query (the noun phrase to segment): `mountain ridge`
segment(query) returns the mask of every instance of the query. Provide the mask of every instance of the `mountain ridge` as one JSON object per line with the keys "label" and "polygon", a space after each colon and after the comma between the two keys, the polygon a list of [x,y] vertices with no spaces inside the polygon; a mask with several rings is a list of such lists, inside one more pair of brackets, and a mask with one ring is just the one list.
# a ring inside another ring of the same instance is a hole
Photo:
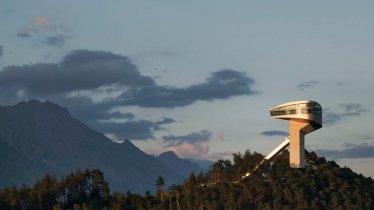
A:
{"label": "mountain ridge", "polygon": [[183,177],[157,159],[143,152],[128,140],[121,143],[115,143],[103,134],[92,129],[71,116],[67,109],[51,102],[42,102],[35,100],[21,102],[12,106],[0,106],[0,158],[0,168],[5,169],[6,173],[0,174],[0,186],[9,185],[31,184],[46,173],[53,174],[59,177],[64,176],[77,169],[96,168],[103,170],[112,189],[125,191],[130,190],[134,192],[143,192],[147,190],[155,190],[155,181],[158,176],[163,176],[167,184],[178,183],[182,181]]}
{"label": "mountain ridge", "polygon": [[199,172],[204,172],[205,170],[197,164],[187,159],[180,158],[172,151],[169,151],[162,153],[156,157],[159,161],[168,166],[178,174],[179,174],[185,178],[192,172],[196,174],[201,173]]}

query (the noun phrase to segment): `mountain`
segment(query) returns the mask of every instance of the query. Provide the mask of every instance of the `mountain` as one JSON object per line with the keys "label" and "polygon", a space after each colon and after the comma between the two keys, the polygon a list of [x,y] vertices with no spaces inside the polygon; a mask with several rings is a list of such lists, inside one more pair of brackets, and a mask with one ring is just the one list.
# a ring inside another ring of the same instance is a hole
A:
{"label": "mountain", "polygon": [[187,159],[183,159],[178,157],[174,152],[170,151],[163,153],[156,157],[159,161],[170,168],[177,174],[178,174],[183,177],[186,178],[193,172],[196,174],[204,171],[204,169],[197,164]]}
{"label": "mountain", "polygon": [[47,173],[62,177],[77,169],[96,168],[103,171],[112,190],[143,192],[147,190],[155,190],[155,181],[159,175],[165,179],[166,184],[179,183],[183,180],[183,176],[166,166],[157,159],[143,152],[127,140],[122,143],[114,143],[104,135],[91,129],[70,115],[66,109],[50,102],[41,102],[32,100],[27,102],[22,102],[14,106],[0,107],[0,170],[0,186],[11,185],[31,184]]}
{"label": "mountain", "polygon": [[187,159],[190,161],[197,164],[198,165],[206,171],[210,169],[210,168],[214,163],[215,162],[211,160],[199,159]]}

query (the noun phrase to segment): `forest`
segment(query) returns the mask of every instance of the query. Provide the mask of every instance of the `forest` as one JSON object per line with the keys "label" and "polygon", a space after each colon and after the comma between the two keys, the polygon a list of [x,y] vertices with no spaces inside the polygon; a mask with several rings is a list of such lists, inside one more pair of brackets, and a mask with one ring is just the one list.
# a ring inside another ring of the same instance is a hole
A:
{"label": "forest", "polygon": [[81,210],[89,209],[94,210],[165,210],[214,210],[225,209],[229,210],[254,209],[329,209],[344,210],[348,209],[363,210],[374,209],[374,180],[370,177],[365,177],[361,174],[357,174],[347,167],[341,167],[333,161],[329,161],[322,157],[318,157],[314,152],[306,152],[306,166],[302,169],[293,169],[289,167],[288,158],[288,151],[284,151],[272,161],[266,164],[247,178],[237,183],[235,181],[252,169],[264,158],[261,154],[247,150],[244,154],[233,154],[232,160],[220,160],[214,163],[207,173],[196,174],[192,173],[183,183],[166,186],[163,176],[154,181],[158,192],[146,192],[142,195],[129,192],[111,192],[108,184],[105,180],[105,175],[98,169],[77,170],[60,179],[48,174],[43,177],[32,186],[24,185],[20,187],[8,186],[0,190],[0,210],[16,210],[20,209],[35,210],[58,210],[62,209]]}

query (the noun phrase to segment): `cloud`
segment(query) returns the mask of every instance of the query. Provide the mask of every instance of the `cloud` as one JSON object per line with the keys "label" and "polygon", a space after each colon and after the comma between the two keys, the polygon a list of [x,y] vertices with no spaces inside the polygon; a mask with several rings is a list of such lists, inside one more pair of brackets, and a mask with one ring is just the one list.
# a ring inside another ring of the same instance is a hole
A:
{"label": "cloud", "polygon": [[81,119],[87,122],[97,121],[98,119],[102,120],[121,119],[133,120],[136,116],[132,113],[124,113],[117,111],[113,112],[107,111],[104,106],[101,110],[99,104],[96,108],[95,105],[91,105],[92,108],[88,107],[82,107],[81,109],[77,110],[76,108],[72,110],[72,114],[79,119]]}
{"label": "cloud", "polygon": [[[175,122],[172,118],[165,118],[159,121],[135,120],[134,113],[118,112],[118,107],[132,106],[166,108],[174,108],[189,105],[197,101],[213,101],[217,99],[227,99],[234,96],[258,94],[253,88],[254,80],[242,72],[226,69],[213,72],[204,82],[181,88],[164,85],[159,85],[150,77],[140,73],[137,66],[127,57],[109,52],[99,51],[76,50],[65,56],[60,63],[39,63],[4,67],[0,74],[0,99],[1,104],[14,104],[20,100],[35,99],[51,101],[67,108],[73,116],[99,131],[122,138],[145,140],[154,138],[154,132],[164,130],[164,125]],[[184,142],[205,143],[210,137],[211,133],[207,131],[201,131],[182,136],[165,136],[165,141],[174,146],[183,144]]]}
{"label": "cloud", "polygon": [[212,135],[212,132],[205,130],[200,130],[202,131],[194,132],[180,136],[173,135],[163,136],[162,139],[166,145],[163,150],[157,149],[150,149],[145,152],[152,154],[159,154],[166,151],[171,151],[175,152],[179,156],[185,158],[201,159],[205,159],[214,160],[227,158],[227,157],[232,155],[232,152],[218,152],[210,153],[209,141]]}
{"label": "cloud", "polygon": [[168,142],[167,147],[176,146],[182,145],[183,143],[194,144],[198,144],[204,142],[208,142],[212,134],[211,132],[206,130],[203,130],[198,132],[193,132],[189,134],[182,136],[171,135],[167,136],[163,136],[162,138],[167,144]]}
{"label": "cloud", "polygon": [[136,116],[132,113],[125,113],[113,110],[111,106],[103,103],[95,103],[90,99],[86,97],[66,97],[57,96],[49,98],[54,102],[62,106],[67,107],[72,116],[80,120],[90,127],[107,135],[113,137],[112,139],[120,141],[125,139],[136,140],[145,140],[154,139],[154,132],[166,130],[164,126],[175,122],[175,120],[170,118],[163,118],[159,121],[141,120],[134,120]]}
{"label": "cloud", "polygon": [[337,160],[337,159],[348,158],[373,158],[374,156],[374,145],[367,143],[356,144],[352,143],[346,143],[342,145],[346,148],[339,150],[323,150],[325,149],[320,150],[316,150],[316,152],[320,155],[330,157]]}
{"label": "cloud", "polygon": [[[167,144],[165,147],[167,151],[174,151],[177,155],[185,158],[204,159],[214,160],[226,158],[232,154],[232,152],[220,152],[210,153],[209,145],[208,143],[212,135],[212,132],[205,130],[201,130],[203,131],[194,132],[184,135],[180,136],[172,135],[162,137],[163,141]],[[158,151],[148,151],[153,153]]]}
{"label": "cloud", "polygon": [[363,113],[369,111],[366,109],[362,108],[362,105],[355,103],[350,103],[346,104],[341,104],[337,107],[343,109],[343,111],[339,112],[332,111],[330,108],[327,108],[323,109],[323,125],[325,126],[329,126],[334,125],[343,119],[347,118],[348,117],[359,116]]}
{"label": "cloud", "polygon": [[42,27],[48,25],[49,22],[47,18],[45,17],[39,16],[41,17],[36,17],[33,21],[33,25],[40,27]]}
{"label": "cloud", "polygon": [[115,135],[119,139],[141,140],[145,140],[154,139],[154,132],[157,131],[166,130],[161,125],[169,124],[174,122],[174,120],[170,118],[166,118],[162,120],[154,122],[147,120],[132,121],[120,122],[99,122],[88,124],[92,127],[105,133]]}
{"label": "cloud", "polygon": [[0,86],[18,85],[23,88],[35,94],[41,95],[50,94],[59,94],[73,91],[94,89],[105,85],[118,84],[132,86],[153,84],[152,78],[141,75],[134,64],[126,57],[113,54],[108,52],[78,50],[65,57],[63,61],[59,64],[49,63],[40,63],[31,65],[13,66],[6,67],[0,73]]}
{"label": "cloud", "polygon": [[[92,124],[101,121],[107,121],[113,119],[131,120],[135,118],[134,114],[130,113],[122,113],[118,111],[113,111],[110,106],[106,106],[105,104],[92,102],[94,101],[87,97],[68,97],[60,95],[48,96],[47,99],[50,101],[56,103],[64,107],[67,107],[72,116],[82,121],[87,124]],[[37,96],[32,96],[29,98],[37,98]]]}
{"label": "cloud", "polygon": [[4,47],[0,45],[0,59],[2,56],[4,51]]}
{"label": "cloud", "polygon": [[324,108],[325,113],[324,111],[323,118],[323,125],[326,126],[334,125],[335,124],[341,120],[343,115],[342,114],[338,114],[330,111],[331,110],[325,109]]}
{"label": "cloud", "polygon": [[353,103],[349,103],[347,104],[340,104],[339,107],[341,107],[345,109],[345,113],[343,113],[343,116],[357,116],[362,115],[360,114],[369,110],[364,109],[360,104]]}
{"label": "cloud", "polygon": [[61,34],[57,34],[59,35],[51,36],[47,36],[45,42],[46,44],[54,46],[58,46],[59,47],[64,45],[65,44],[66,36],[65,36]]}
{"label": "cloud", "polygon": [[17,33],[16,36],[21,38],[25,38],[33,36],[30,34],[32,33],[26,32],[28,31],[24,31]]}
{"label": "cloud", "polygon": [[272,130],[267,130],[269,131],[265,131],[261,132],[261,135],[268,136],[289,136],[289,133],[284,131]]}
{"label": "cloud", "polygon": [[[178,156],[185,158],[189,158],[205,160],[212,160],[225,159],[232,156],[233,152],[218,152],[210,153],[210,148],[208,143],[207,142],[203,142],[201,143],[193,144],[187,143],[183,143],[179,145],[168,147],[167,146],[167,151],[171,151],[175,152]],[[151,150],[147,152],[154,153],[157,151],[151,151]],[[159,153],[161,152],[156,152]]]}
{"label": "cloud", "polygon": [[127,92],[121,96],[120,95],[122,105],[132,105],[145,107],[172,108],[186,106],[200,100],[205,101],[212,101],[218,99],[226,99],[234,96],[259,94],[258,92],[252,89],[254,82],[252,78],[246,76],[245,73],[229,69],[226,69],[211,73],[211,76],[203,83],[184,88],[179,88],[168,86],[161,86],[155,85],[142,87],[133,91]]}
{"label": "cloud", "polygon": [[317,84],[318,84],[318,82],[313,80],[309,80],[311,81],[307,81],[302,83],[298,85],[297,84],[297,88],[301,90],[301,91],[305,91],[304,90],[313,86]]}
{"label": "cloud", "polygon": [[186,158],[205,159],[209,152],[209,147],[208,143],[204,142],[202,143],[194,144],[184,143],[180,144],[180,145],[168,147],[167,150],[175,152],[177,155]]}
{"label": "cloud", "polygon": [[27,38],[38,34],[42,32],[46,33],[47,28],[50,26],[49,21],[46,17],[37,17],[32,20],[31,24],[29,24],[21,29],[16,35],[17,37],[22,38]]}
{"label": "cloud", "polygon": [[168,108],[172,108],[186,106],[200,100],[205,101],[212,101],[218,99],[227,99],[234,96],[247,95],[253,95],[258,93],[252,87],[255,81],[244,73],[234,70],[226,69],[214,72],[203,83],[183,88],[172,87],[170,86],[157,85],[151,77],[142,75],[134,64],[127,57],[108,52],[81,50],[77,50],[66,56],[61,63],[39,63],[31,65],[13,66],[6,67],[0,73],[0,86],[19,86],[19,89],[24,89],[28,92],[39,95],[58,94],[82,90],[93,90],[103,86],[116,84],[122,86],[124,92],[114,100],[105,102],[112,106],[130,106]]}
{"label": "cloud", "polygon": [[58,46],[60,47],[64,45],[66,41],[69,36],[70,30],[71,32],[70,28],[61,23],[54,23],[47,18],[47,17],[40,16],[35,18],[31,21],[31,22],[22,28],[16,35],[17,37],[22,38],[26,38],[34,36],[41,39],[35,39],[38,40],[43,40],[44,43],[51,46]]}

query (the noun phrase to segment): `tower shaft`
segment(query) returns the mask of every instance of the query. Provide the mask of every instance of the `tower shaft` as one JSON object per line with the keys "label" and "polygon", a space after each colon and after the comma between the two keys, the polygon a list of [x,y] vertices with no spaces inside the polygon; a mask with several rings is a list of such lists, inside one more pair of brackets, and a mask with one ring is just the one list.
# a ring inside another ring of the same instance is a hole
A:
{"label": "tower shaft", "polygon": [[304,140],[305,134],[306,134],[314,130],[312,126],[310,125],[310,121],[301,119],[291,119],[289,120],[290,142],[290,166],[293,168],[304,168],[305,150]]}
{"label": "tower shaft", "polygon": [[322,108],[320,104],[314,101],[307,101],[294,101],[282,104],[277,106],[270,109],[270,114],[272,118],[287,120],[289,121],[290,155],[290,166],[293,168],[303,168],[305,164],[304,162],[305,158],[305,146],[304,139],[305,135],[309,133],[322,127]]}

